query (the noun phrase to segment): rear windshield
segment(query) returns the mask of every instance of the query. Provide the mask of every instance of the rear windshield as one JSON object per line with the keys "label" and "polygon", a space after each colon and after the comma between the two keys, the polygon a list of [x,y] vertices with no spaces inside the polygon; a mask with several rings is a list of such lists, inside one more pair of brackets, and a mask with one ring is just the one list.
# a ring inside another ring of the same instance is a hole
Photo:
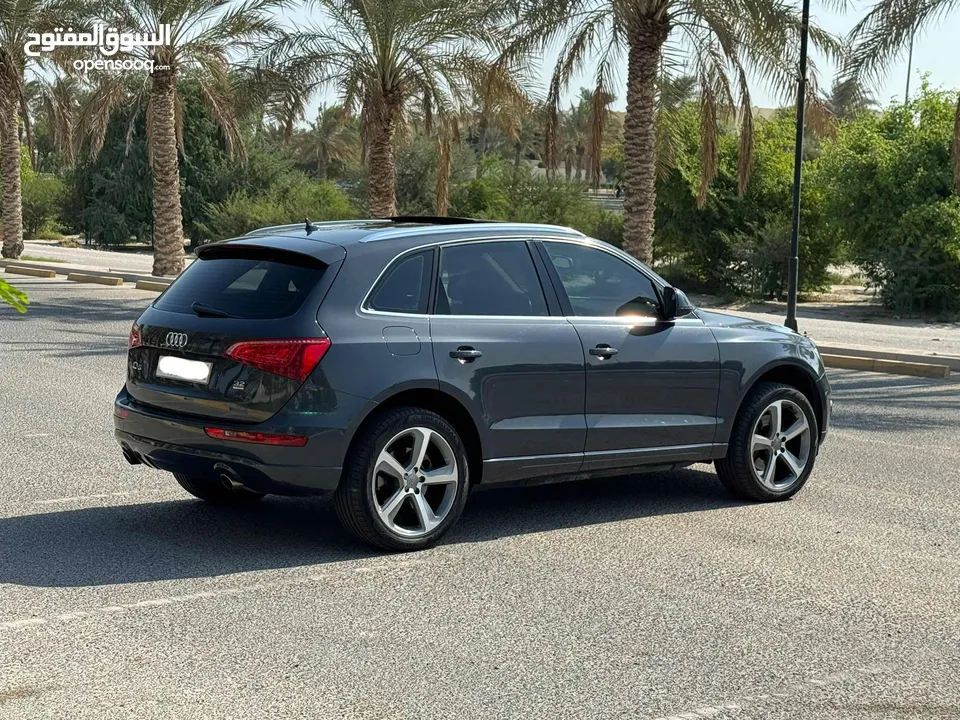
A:
{"label": "rear windshield", "polygon": [[249,319],[273,319],[287,317],[298,311],[325,271],[325,266],[305,266],[255,257],[215,257],[195,260],[183,274],[155,303],[155,307],[161,310],[180,313],[192,313],[191,305],[196,302],[238,318]]}

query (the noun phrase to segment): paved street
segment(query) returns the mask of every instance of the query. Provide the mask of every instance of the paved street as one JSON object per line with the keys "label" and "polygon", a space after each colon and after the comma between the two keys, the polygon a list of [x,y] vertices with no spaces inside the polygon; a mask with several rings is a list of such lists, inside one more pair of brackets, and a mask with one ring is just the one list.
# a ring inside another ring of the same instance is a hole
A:
{"label": "paved street", "polygon": [[252,509],[229,511],[203,506],[160,472],[125,464],[113,440],[111,402],[123,379],[126,337],[131,323],[154,293],[16,278],[33,302],[24,318],[0,306],[0,718],[159,718],[467,720],[493,718],[590,720],[717,717],[741,720],[875,720],[881,718],[960,718],[960,382],[837,371],[834,428],[809,485],[789,503],[744,505],[727,499],[709,466],[639,477],[474,494],[458,529],[438,548],[412,555],[379,555],[347,540],[325,501],[269,498]]}

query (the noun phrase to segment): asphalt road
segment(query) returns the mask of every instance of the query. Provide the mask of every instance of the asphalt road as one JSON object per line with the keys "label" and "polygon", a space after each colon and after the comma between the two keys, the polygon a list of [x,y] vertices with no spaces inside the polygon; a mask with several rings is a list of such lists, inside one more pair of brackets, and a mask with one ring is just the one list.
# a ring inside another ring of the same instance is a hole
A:
{"label": "asphalt road", "polygon": [[251,510],[228,512],[191,500],[160,472],[124,464],[112,437],[111,401],[122,380],[126,331],[151,294],[129,289],[90,288],[54,280],[16,279],[34,301],[27,317],[0,310],[0,718],[172,718],[281,718],[431,720],[435,718],[612,719],[692,718],[873,720],[879,718],[960,718],[960,382],[837,372],[835,426],[809,485],[789,503],[747,506],[726,498],[708,465],[668,474],[474,494],[453,537],[433,550],[411,555],[378,555],[347,540],[324,501],[269,499]]}

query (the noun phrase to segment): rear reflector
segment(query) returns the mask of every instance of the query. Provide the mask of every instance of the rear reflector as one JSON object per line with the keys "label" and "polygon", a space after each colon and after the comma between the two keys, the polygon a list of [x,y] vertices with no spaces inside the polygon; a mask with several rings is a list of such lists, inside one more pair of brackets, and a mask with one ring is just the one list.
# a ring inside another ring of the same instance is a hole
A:
{"label": "rear reflector", "polygon": [[275,434],[231,430],[211,427],[205,427],[204,432],[211,438],[215,439],[268,445],[302,447],[307,443],[307,438],[302,436]]}
{"label": "rear reflector", "polygon": [[133,349],[143,346],[140,325],[134,323],[131,329],[128,338],[128,349]]}
{"label": "rear reflector", "polygon": [[298,380],[302,382],[309,376],[331,345],[329,337],[308,339],[270,340],[242,341],[232,344],[223,355],[242,363],[272,373]]}

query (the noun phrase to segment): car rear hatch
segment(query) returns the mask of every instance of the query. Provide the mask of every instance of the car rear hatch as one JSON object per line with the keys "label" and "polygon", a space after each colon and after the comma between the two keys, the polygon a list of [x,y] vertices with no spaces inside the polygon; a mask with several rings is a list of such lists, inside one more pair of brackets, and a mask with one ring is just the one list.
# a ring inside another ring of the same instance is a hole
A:
{"label": "car rear hatch", "polygon": [[130,332],[126,389],[134,402],[173,413],[245,423],[260,423],[273,415],[295,394],[332,344],[316,320],[317,310],[345,255],[343,247],[315,240],[258,238],[206,245],[198,251],[198,258],[144,313]]}

